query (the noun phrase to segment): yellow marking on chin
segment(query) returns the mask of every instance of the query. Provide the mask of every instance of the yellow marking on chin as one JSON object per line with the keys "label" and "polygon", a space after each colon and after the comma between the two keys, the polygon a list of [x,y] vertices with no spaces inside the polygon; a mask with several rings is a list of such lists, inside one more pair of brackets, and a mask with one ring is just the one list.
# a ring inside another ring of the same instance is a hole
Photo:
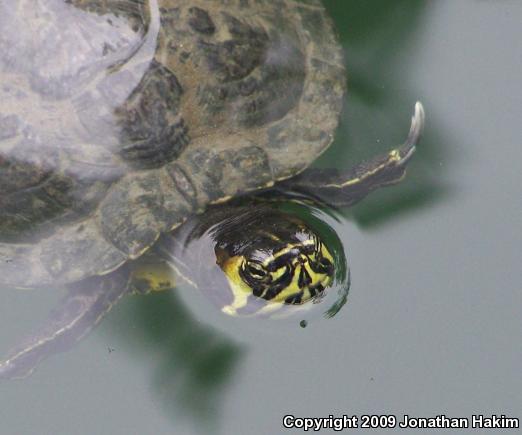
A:
{"label": "yellow marking on chin", "polygon": [[232,293],[233,299],[232,303],[223,307],[222,312],[232,316],[236,316],[239,309],[245,307],[248,301],[248,296],[252,294],[252,290],[243,280],[239,274],[239,271],[244,258],[240,256],[235,256],[229,258],[222,263],[221,267],[229,283],[229,287]]}

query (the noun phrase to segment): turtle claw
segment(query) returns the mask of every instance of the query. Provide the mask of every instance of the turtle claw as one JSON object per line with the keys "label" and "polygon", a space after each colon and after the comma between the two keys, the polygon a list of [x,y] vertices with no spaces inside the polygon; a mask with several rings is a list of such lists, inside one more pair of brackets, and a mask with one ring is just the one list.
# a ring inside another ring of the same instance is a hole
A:
{"label": "turtle claw", "polygon": [[417,101],[415,105],[414,113],[412,117],[410,130],[408,136],[404,145],[404,148],[414,148],[418,142],[423,132],[425,124],[425,113],[424,108],[421,102]]}

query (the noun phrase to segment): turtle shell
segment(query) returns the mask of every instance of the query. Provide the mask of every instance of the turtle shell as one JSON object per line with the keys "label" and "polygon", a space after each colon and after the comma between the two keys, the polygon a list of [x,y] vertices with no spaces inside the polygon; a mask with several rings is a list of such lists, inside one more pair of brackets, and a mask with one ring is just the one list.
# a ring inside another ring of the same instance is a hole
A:
{"label": "turtle shell", "polygon": [[128,260],[141,256],[163,232],[176,228],[192,214],[203,212],[208,204],[224,201],[241,194],[272,185],[305,169],[331,142],[341,108],[345,80],[341,51],[329,20],[319,0],[68,0],[9,0],[0,3],[0,281],[8,286],[29,287],[66,283],[110,272]]}

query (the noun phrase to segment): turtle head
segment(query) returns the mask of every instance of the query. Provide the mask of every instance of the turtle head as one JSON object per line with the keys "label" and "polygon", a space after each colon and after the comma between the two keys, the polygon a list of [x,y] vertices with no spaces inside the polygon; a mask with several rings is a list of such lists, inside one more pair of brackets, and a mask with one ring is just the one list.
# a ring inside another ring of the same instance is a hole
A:
{"label": "turtle head", "polygon": [[294,216],[273,212],[269,214],[243,215],[241,224],[228,231],[222,228],[216,239],[217,243],[215,249],[217,263],[227,278],[232,296],[232,302],[222,308],[223,312],[232,315],[241,315],[256,314],[261,311],[270,312],[285,305],[301,305],[322,295],[326,288],[332,285],[334,273],[334,259],[327,246],[323,243],[318,234],[305,223]]}

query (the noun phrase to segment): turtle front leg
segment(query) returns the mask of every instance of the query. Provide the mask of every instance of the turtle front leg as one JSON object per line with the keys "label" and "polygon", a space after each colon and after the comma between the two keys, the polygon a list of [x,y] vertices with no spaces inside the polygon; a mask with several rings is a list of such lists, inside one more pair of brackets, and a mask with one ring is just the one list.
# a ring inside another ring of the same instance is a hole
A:
{"label": "turtle front leg", "polygon": [[402,180],[405,174],[407,165],[414,152],[424,127],[425,119],[424,109],[421,103],[417,101],[412,119],[410,131],[405,143],[401,146],[385,154],[361,163],[354,167],[344,171],[335,169],[308,169],[299,175],[282,183],[281,187],[286,190],[314,198],[329,205],[342,207],[351,205],[357,202],[379,187],[395,184]]}
{"label": "turtle front leg", "polygon": [[68,293],[51,313],[45,325],[10,351],[6,359],[0,362],[0,379],[7,379],[22,378],[30,375],[42,360],[59,352],[66,351],[88,334],[110,310],[115,303],[124,295],[129,292],[131,275],[129,267],[125,265],[117,270],[105,276],[95,276],[68,286]]}

